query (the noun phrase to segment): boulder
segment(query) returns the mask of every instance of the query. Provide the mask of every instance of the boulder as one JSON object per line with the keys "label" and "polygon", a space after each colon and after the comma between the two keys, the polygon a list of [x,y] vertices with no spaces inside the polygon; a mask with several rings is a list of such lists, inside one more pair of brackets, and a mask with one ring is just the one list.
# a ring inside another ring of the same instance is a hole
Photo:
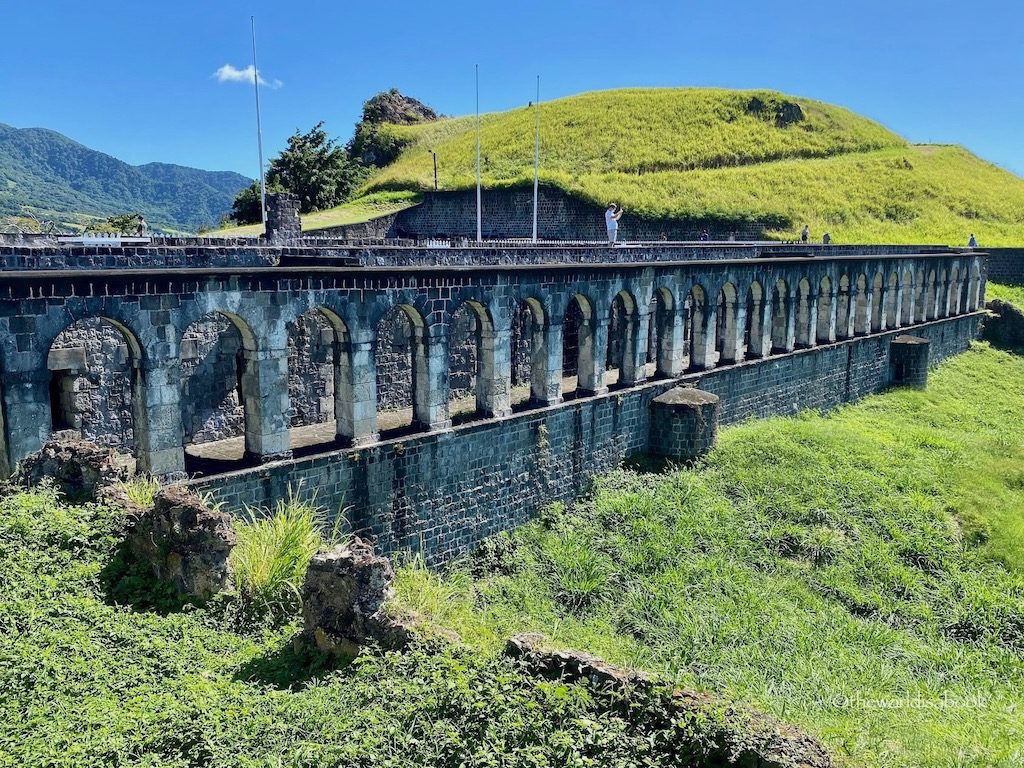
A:
{"label": "boulder", "polygon": [[342,655],[355,655],[363,644],[373,640],[391,649],[406,647],[409,640],[409,623],[389,617],[383,607],[393,594],[394,572],[388,559],[375,554],[371,544],[355,536],[348,544],[338,546],[312,557],[301,592],[304,624],[303,640],[325,651]]}
{"label": "boulder", "polygon": [[56,487],[72,500],[95,501],[99,496],[101,490],[124,479],[126,472],[117,466],[116,454],[112,449],[103,447],[91,442],[73,437],[63,436],[49,441],[39,450],[23,459],[19,464],[18,482],[27,487],[34,487],[46,479],[52,480]]}
{"label": "boulder", "polygon": [[136,560],[149,565],[157,579],[174,586],[180,594],[201,600],[205,600],[231,587],[231,577],[228,559],[236,540],[229,515],[225,512],[211,508],[199,497],[180,487],[171,486],[158,492],[153,507],[141,511],[131,528],[127,540],[128,549]]}

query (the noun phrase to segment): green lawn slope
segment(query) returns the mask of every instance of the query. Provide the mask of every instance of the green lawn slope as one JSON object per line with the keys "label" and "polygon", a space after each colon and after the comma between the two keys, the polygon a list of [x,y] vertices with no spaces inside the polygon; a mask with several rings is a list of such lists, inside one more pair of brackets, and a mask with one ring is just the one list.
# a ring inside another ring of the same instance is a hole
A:
{"label": "green lawn slope", "polygon": [[[985,246],[1024,243],[1024,180],[987,163],[959,147],[911,145],[882,126],[839,107],[767,91],[732,91],[713,89],[627,89],[583,94],[542,104],[541,180],[601,206],[614,199],[641,217],[724,217],[737,221],[766,220],[781,223],[774,235],[793,238],[807,222],[816,236],[827,229],[838,242],[964,242],[973,231]],[[418,125],[381,127],[408,145],[396,162],[372,176],[362,191],[433,189],[433,150],[442,189],[467,189],[475,184],[475,119],[454,118]],[[482,116],[481,137],[485,187],[529,185],[533,180],[533,111],[524,108]],[[777,117],[795,103],[803,118],[783,124]]]}
{"label": "green lawn slope", "polygon": [[660,472],[618,470],[597,482],[592,496],[569,510],[553,508],[537,522],[491,540],[476,556],[442,578],[418,568],[402,571],[402,599],[483,647],[496,647],[508,633],[526,628],[546,633],[562,646],[578,647],[755,705],[814,733],[851,766],[906,767],[1020,766],[1024,760],[1024,443],[1024,359],[980,344],[933,371],[927,391],[894,390],[832,413],[755,421],[726,429],[708,458],[695,469]]}

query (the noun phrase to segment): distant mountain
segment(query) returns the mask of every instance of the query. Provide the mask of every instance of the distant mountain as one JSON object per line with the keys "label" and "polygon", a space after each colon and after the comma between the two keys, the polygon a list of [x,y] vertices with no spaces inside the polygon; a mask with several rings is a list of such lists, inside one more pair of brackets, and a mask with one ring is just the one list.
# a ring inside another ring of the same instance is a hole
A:
{"label": "distant mountain", "polygon": [[57,132],[39,128],[18,129],[0,123],[0,216],[18,215],[27,210],[39,217],[72,224],[123,213],[142,212],[152,227],[189,231],[217,224],[221,215],[229,211],[235,194],[252,181],[235,172],[209,171],[163,163],[132,166],[104,153],[90,149]]}

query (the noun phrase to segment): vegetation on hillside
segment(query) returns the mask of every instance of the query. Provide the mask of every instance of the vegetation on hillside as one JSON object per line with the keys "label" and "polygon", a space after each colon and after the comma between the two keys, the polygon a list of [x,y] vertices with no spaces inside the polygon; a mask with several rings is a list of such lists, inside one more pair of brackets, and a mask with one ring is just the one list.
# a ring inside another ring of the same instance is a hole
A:
{"label": "vegetation on hillside", "polygon": [[[806,222],[816,234],[829,230],[836,242],[964,242],[973,230],[984,245],[1014,244],[1024,240],[1024,180],[956,147],[912,146],[883,127],[839,107],[765,91],[732,91],[713,89],[633,89],[588,93],[542,104],[542,181],[602,206],[612,199],[642,217],[711,217],[743,223],[752,221],[787,222],[773,233],[779,237],[795,237]],[[408,145],[397,161],[370,177],[362,191],[433,188],[433,151],[437,153],[441,189],[465,189],[475,184],[475,119],[462,117],[415,125],[381,126],[399,143]],[[532,180],[534,114],[527,108],[483,116],[481,135],[484,183],[489,187],[528,185]]]}
{"label": "vegetation on hillside", "polygon": [[79,227],[93,220],[119,214],[142,212],[151,226],[163,229],[193,231],[201,227],[215,225],[230,208],[234,195],[250,181],[242,175],[230,172],[214,172],[161,163],[132,166],[103,153],[89,149],[56,132],[42,129],[17,129],[0,123],[0,216],[16,218],[26,212],[40,219],[53,220],[63,227]]}
{"label": "vegetation on hillside", "polygon": [[571,510],[553,508],[534,524],[490,540],[474,558],[442,577],[415,567],[402,570],[402,600],[482,647],[493,648],[509,633],[526,629],[544,632],[561,645],[584,648],[615,661],[655,671],[684,684],[722,692],[806,728],[855,766],[1019,766],[1024,759],[1024,506],[1024,359],[980,344],[932,372],[927,391],[895,390],[834,412],[751,422],[725,430],[713,452],[695,468],[654,474],[642,469],[616,471],[598,481],[592,495]]}

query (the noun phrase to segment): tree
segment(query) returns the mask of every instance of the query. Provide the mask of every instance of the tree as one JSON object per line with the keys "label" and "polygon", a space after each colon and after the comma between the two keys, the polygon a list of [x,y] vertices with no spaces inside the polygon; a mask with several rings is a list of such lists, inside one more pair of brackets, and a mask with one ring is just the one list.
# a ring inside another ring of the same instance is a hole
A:
{"label": "tree", "polygon": [[[364,172],[348,159],[345,148],[327,136],[322,121],[305,133],[297,132],[289,138],[287,148],[271,161],[266,177],[267,191],[287,191],[299,197],[301,213],[307,213],[332,207],[343,202],[364,177]],[[236,196],[232,209],[232,217],[238,224],[261,222],[259,185],[258,180]]]}

